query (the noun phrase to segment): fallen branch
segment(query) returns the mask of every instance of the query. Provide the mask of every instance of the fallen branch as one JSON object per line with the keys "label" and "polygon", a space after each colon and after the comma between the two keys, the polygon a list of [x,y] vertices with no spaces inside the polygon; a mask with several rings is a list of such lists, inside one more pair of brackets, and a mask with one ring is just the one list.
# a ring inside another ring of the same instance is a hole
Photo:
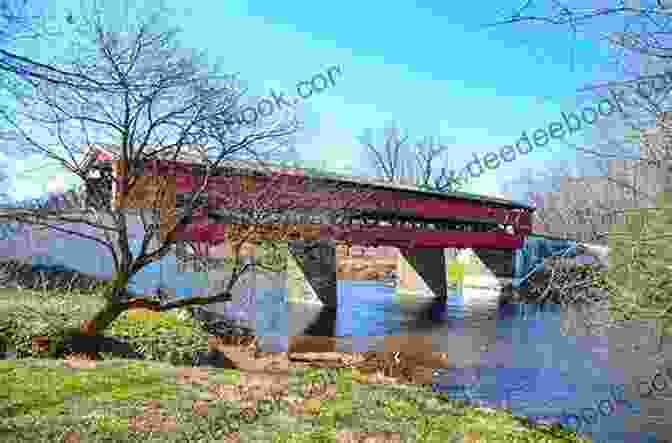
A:
{"label": "fallen branch", "polygon": [[290,353],[288,357],[291,361],[313,362],[314,361],[341,362],[342,362],[342,353],[337,353],[328,352],[324,353]]}
{"label": "fallen branch", "polygon": [[228,292],[221,292],[214,296],[184,298],[168,303],[163,304],[159,301],[151,300],[143,298],[132,298],[127,301],[127,309],[145,309],[153,311],[160,312],[188,306],[201,305],[207,305],[219,302],[232,301],[232,294]]}

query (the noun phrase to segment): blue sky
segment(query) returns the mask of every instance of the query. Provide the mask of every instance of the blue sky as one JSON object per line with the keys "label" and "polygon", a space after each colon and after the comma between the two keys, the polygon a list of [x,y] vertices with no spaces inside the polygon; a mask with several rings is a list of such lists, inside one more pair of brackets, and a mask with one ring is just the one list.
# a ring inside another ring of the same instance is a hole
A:
{"label": "blue sky", "polygon": [[[357,139],[367,128],[379,129],[392,120],[417,140],[428,135],[451,146],[449,166],[461,169],[475,151],[481,156],[518,140],[523,130],[532,131],[559,119],[561,112],[577,109],[577,89],[600,79],[613,79],[613,67],[607,63],[607,53],[594,39],[573,39],[564,30],[540,26],[503,26],[484,30],[480,25],[498,18],[497,9],[467,2],[412,1],[400,0],[381,8],[381,3],[346,0],[322,3],[228,0],[189,2],[169,0],[163,3],[173,11],[166,18],[166,25],[182,27],[179,39],[183,47],[205,50],[211,63],[219,62],[227,72],[236,72],[247,81],[250,95],[267,96],[271,88],[295,96],[295,84],[338,64],[344,74],[333,87],[302,102],[305,130],[296,148],[304,159],[327,163],[332,168],[353,167],[357,173],[362,166],[361,149]],[[544,168],[549,161],[575,159],[575,153],[557,141],[473,180],[466,190],[495,196],[504,182],[513,178],[524,168]],[[13,164],[9,173],[19,174],[14,184],[17,198],[33,195],[65,184],[57,169],[50,169],[34,158]],[[76,18],[81,9],[79,0],[51,0],[48,5],[49,17],[67,32],[66,13],[71,10]],[[109,2],[121,22],[138,14],[140,2]],[[38,47],[35,41],[23,49],[42,58],[62,50],[54,45]],[[520,5],[520,1],[497,1],[504,12]],[[580,142],[587,134],[584,130],[567,140]],[[157,2],[145,2],[149,9]]]}

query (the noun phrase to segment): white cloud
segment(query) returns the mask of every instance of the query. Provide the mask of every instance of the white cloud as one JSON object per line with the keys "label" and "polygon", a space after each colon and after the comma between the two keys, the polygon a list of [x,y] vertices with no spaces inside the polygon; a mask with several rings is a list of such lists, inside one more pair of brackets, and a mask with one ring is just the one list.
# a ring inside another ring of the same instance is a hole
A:
{"label": "white cloud", "polygon": [[37,156],[31,156],[29,159],[15,161],[13,174],[15,191],[13,196],[19,200],[31,197],[37,197],[48,192],[62,192],[75,186],[80,184],[81,180],[75,175],[68,172],[64,167],[53,160],[46,160]]}
{"label": "white cloud", "polygon": [[46,187],[46,191],[50,193],[62,192],[66,190],[65,175],[59,175],[57,176],[53,176],[48,179]]}

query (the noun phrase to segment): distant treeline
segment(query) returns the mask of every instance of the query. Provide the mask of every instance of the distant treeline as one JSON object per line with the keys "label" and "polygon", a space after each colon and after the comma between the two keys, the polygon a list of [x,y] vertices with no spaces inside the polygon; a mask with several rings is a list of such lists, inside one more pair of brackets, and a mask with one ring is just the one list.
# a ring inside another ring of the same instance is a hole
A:
{"label": "distant treeline", "polygon": [[[81,207],[82,195],[74,189],[59,193],[49,193],[41,197],[26,199],[12,202],[3,206],[4,208],[58,210],[64,210],[77,208]],[[7,240],[19,234],[27,231],[27,227],[25,223],[13,222],[7,223],[0,223],[0,240]]]}

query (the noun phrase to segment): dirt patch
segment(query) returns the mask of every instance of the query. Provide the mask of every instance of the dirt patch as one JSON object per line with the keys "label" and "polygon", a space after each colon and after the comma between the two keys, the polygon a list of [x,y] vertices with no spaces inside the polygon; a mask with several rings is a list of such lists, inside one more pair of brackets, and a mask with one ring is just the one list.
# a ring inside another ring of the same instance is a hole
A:
{"label": "dirt patch", "polygon": [[314,353],[318,352],[322,353],[329,352],[335,352],[336,344],[336,338],[327,336],[290,336],[288,339],[288,352],[291,354],[310,353]]}
{"label": "dirt patch", "polygon": [[332,400],[336,398],[337,390],[337,386],[334,384],[311,383],[303,386],[303,394],[305,398],[312,398],[326,401],[327,400]]}
{"label": "dirt patch", "polygon": [[96,368],[96,361],[91,359],[88,355],[82,354],[73,354],[66,356],[64,366],[75,369],[92,369]]}
{"label": "dirt patch", "polygon": [[208,387],[212,400],[238,401],[245,406],[255,406],[258,400],[269,399],[278,400],[288,394],[288,377],[269,374],[267,375],[241,372],[240,382],[237,384],[213,384]]}
{"label": "dirt patch", "polygon": [[31,350],[35,353],[43,353],[49,351],[49,345],[50,341],[49,337],[45,336],[32,336]]}
{"label": "dirt patch", "polygon": [[190,367],[181,367],[177,368],[176,379],[176,384],[197,384],[206,385],[208,382],[209,374],[206,369]]}
{"label": "dirt patch", "polygon": [[129,430],[135,432],[172,432],[176,430],[177,426],[176,417],[162,414],[160,402],[155,400],[145,402],[145,406],[142,415],[131,417],[129,421]]}
{"label": "dirt patch", "polygon": [[233,433],[227,434],[222,437],[222,441],[225,443],[240,443],[241,439],[240,433],[236,432],[237,433]]}
{"label": "dirt patch", "polygon": [[203,417],[207,417],[209,413],[209,402],[204,400],[197,400],[192,403],[192,414],[196,416]]}
{"label": "dirt patch", "polygon": [[63,439],[63,443],[80,443],[81,441],[81,437],[79,433],[74,431],[68,431],[64,434]]}

